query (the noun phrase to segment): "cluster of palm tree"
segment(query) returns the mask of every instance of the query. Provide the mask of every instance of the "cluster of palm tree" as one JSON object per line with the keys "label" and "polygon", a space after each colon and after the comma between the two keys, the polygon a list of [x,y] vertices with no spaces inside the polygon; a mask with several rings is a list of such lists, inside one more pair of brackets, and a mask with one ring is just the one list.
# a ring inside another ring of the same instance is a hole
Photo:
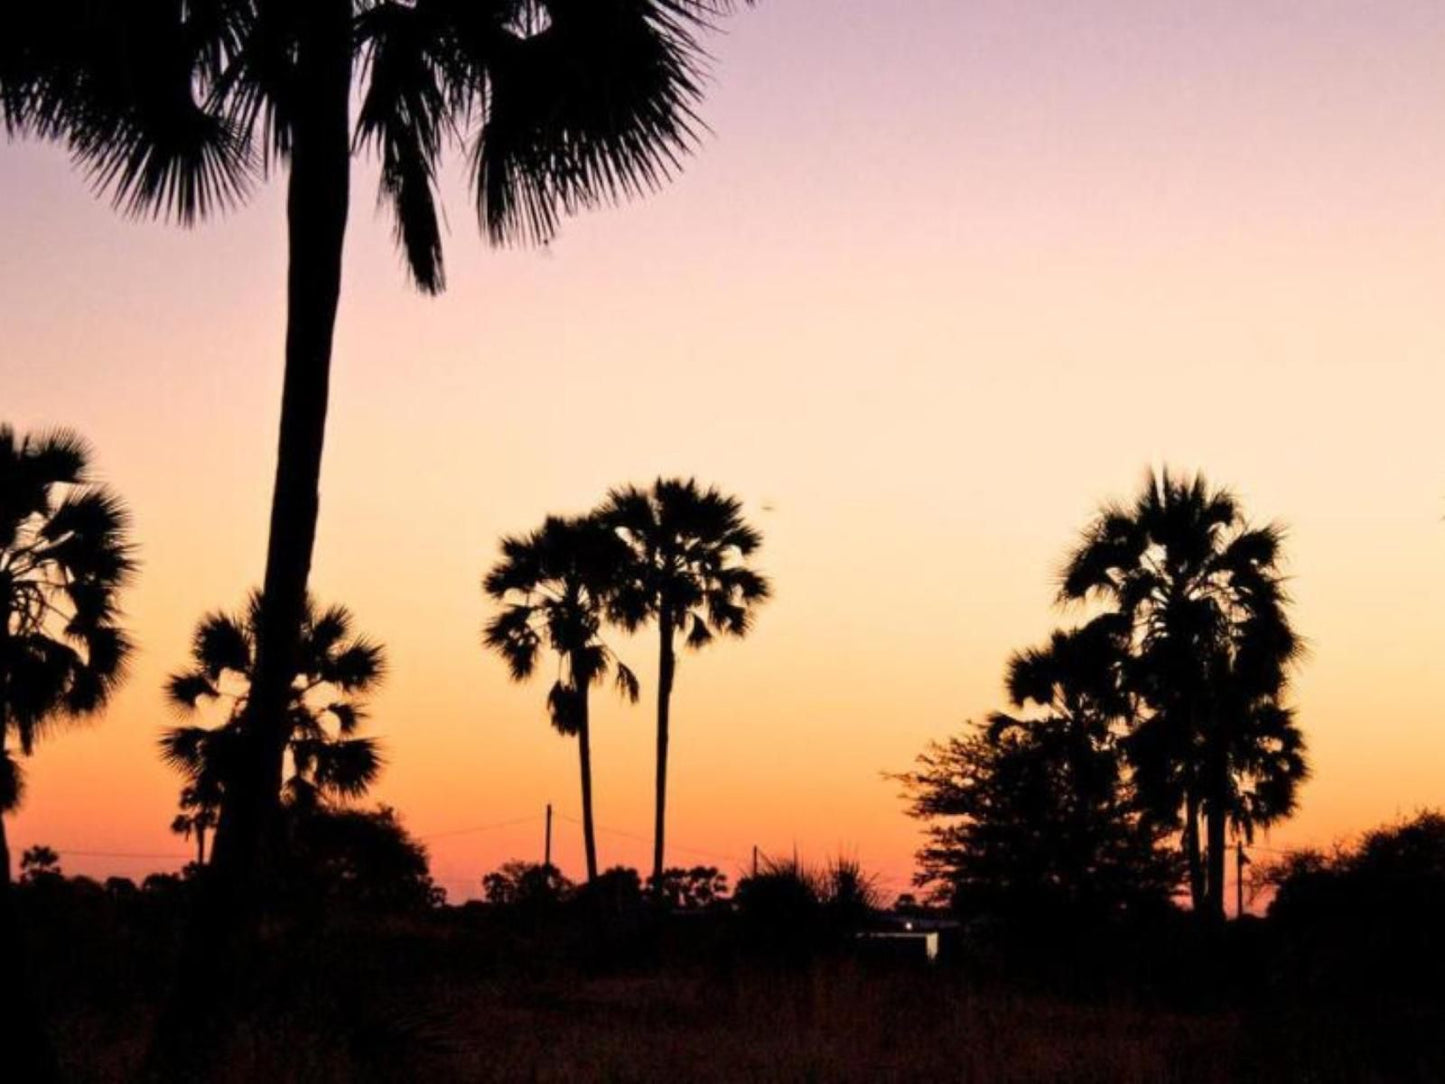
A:
{"label": "cluster of palm tree", "polygon": [[1220,919],[1225,914],[1226,838],[1231,828],[1246,838],[1294,811],[1298,787],[1308,773],[1303,738],[1287,700],[1290,678],[1304,648],[1289,619],[1281,564],[1283,532],[1277,525],[1250,526],[1235,495],[1210,486],[1202,475],[1180,478],[1166,471],[1150,476],[1131,506],[1102,509],[1066,562],[1060,592],[1062,600],[1100,603],[1107,609],[1103,620],[1118,623],[1124,678],[1136,704],[1126,748],[1141,799],[1152,814],[1181,829],[1192,901],[1197,911]]}
{"label": "cluster of palm tree", "polygon": [[221,809],[204,911],[188,940],[187,957],[199,972],[232,934],[253,923],[270,825],[279,814],[278,776],[289,745],[288,699],[304,617],[319,506],[319,482],[354,157],[368,153],[381,160],[379,200],[392,212],[395,236],[413,283],[428,294],[445,285],[437,178],[445,150],[456,145],[466,153],[481,227],[492,244],[546,243],[563,216],[645,193],[670,179],[695,143],[705,60],[699,37],[732,8],[729,0],[336,0],[281,4],[264,0],[145,0],[124,4],[49,0],[15,8],[0,39],[0,122],[8,134],[61,143],[117,207],[133,215],[172,218],[187,225],[243,203],[272,170],[287,169],[288,278],[283,393],[255,672],[248,703],[252,723],[240,730],[236,781]]}
{"label": "cluster of palm tree", "polygon": [[[386,671],[382,646],[353,633],[354,617],[342,605],[321,609],[307,598],[287,709],[288,733],[279,799],[286,810],[302,814],[343,804],[364,795],[380,773],[382,760],[376,739],[357,736],[366,715],[364,697],[378,686]],[[186,778],[173,831],[198,838],[198,864],[205,864],[205,833],[216,825],[238,768],[237,758],[261,649],[263,600],[253,592],[242,614],[211,613],[202,618],[192,638],[190,668],[172,675],[165,686],[169,703],[185,715],[196,713],[203,703],[221,706],[225,717],[217,726],[183,725],[166,729],[160,740],[163,759]]]}
{"label": "cluster of palm tree", "polygon": [[609,624],[630,633],[651,623],[658,633],[657,736],[652,884],[660,887],[665,875],[666,793],[672,698],[679,642],[691,649],[703,648],[719,634],[742,637],[750,630],[754,608],[770,596],[768,579],[745,563],[761,544],[761,534],[745,521],[739,500],[690,479],[659,479],[646,489],[628,486],[612,490],[597,509],[580,517],[548,517],[537,531],[501,540],[501,558],[484,577],[483,590],[504,607],[486,624],[484,643],[503,657],[514,680],[525,681],[535,673],[540,651],[550,649],[558,658],[558,675],[547,695],[548,715],[557,732],[578,739],[585,852],[589,882],[598,876],[591,767],[590,690],[613,673],[618,692],[634,703],[640,697],[640,681],[601,638]]}
{"label": "cluster of palm tree", "polygon": [[1167,471],[1150,473],[1133,503],[1102,508],[1067,559],[1061,578],[1059,601],[1095,606],[1090,621],[1010,660],[1007,683],[1010,700],[1024,715],[995,714],[984,733],[929,748],[915,773],[904,776],[917,817],[962,819],[933,829],[931,846],[919,855],[926,879],[988,879],[996,856],[1016,875],[1021,825],[1032,825],[1032,837],[1058,843],[1051,855],[1034,848],[1053,876],[1093,890],[1111,847],[1145,883],[1154,883],[1154,834],[1161,830],[1179,833],[1193,907],[1201,915],[1224,918],[1226,850],[1230,829],[1243,838],[1291,814],[1307,770],[1303,738],[1287,700],[1290,678],[1303,648],[1288,619],[1279,526],[1252,527],[1231,492],[1211,487],[1203,476],[1179,477]]}

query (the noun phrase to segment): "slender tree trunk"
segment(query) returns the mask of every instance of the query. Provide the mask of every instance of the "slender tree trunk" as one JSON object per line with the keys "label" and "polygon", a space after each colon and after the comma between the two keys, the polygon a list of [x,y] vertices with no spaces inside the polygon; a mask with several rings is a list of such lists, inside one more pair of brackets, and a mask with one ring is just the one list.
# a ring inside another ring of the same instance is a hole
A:
{"label": "slender tree trunk", "polygon": [[198,867],[204,867],[206,854],[205,839],[206,829],[201,826],[197,826],[197,843],[198,847],[197,862]]}
{"label": "slender tree trunk", "polygon": [[311,0],[298,56],[299,80],[287,204],[289,254],[284,384],[255,677],[247,717],[249,736],[245,786],[223,808],[212,860],[225,879],[254,871],[279,801],[287,728],[286,711],[315,538],[334,326],[340,294],[345,228],[349,203],[352,0]]}
{"label": "slender tree trunk", "polygon": [[1197,914],[1203,914],[1206,904],[1205,881],[1200,849],[1199,826],[1199,802],[1192,788],[1186,798],[1186,819],[1183,842],[1186,854],[1192,907]]}
{"label": "slender tree trunk", "polygon": [[588,883],[594,882],[598,875],[593,806],[590,739],[589,690],[587,682],[582,682],[578,690],[578,735],[583,815],[584,840]]}
{"label": "slender tree trunk", "polygon": [[11,864],[4,816],[0,814],[0,1079],[44,1083],[59,1080],[59,1068],[55,1053],[31,994],[31,969],[26,940],[22,933],[11,875]]}
{"label": "slender tree trunk", "polygon": [[657,695],[657,741],[655,797],[655,825],[652,882],[654,891],[661,897],[665,864],[665,830],[670,711],[670,701],[675,673],[674,618],[665,607],[659,618],[660,640],[659,673]]}
{"label": "slender tree trunk", "polygon": [[1209,805],[1207,821],[1207,912],[1210,922],[1223,923],[1226,917],[1226,892],[1225,887],[1227,810],[1228,804],[1228,770],[1223,738],[1217,722],[1211,727],[1209,773]]}
{"label": "slender tree trunk", "polygon": [[287,212],[289,252],[284,385],[257,660],[240,767],[227,794],[213,843],[211,865],[200,880],[176,986],[159,1026],[145,1073],[152,1079],[200,1078],[222,1045],[230,1011],[251,958],[260,910],[267,887],[287,736],[286,709],[315,536],[333,333],[340,291],[345,228],[349,203],[352,0],[307,0],[298,37]]}

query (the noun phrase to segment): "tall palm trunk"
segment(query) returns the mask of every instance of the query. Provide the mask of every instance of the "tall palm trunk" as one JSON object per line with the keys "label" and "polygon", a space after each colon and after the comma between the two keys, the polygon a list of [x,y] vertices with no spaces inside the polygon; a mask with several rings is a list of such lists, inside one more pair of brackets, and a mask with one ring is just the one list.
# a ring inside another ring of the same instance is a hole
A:
{"label": "tall palm trunk", "polygon": [[[578,682],[578,735],[583,817],[584,842],[588,883],[595,882],[598,873],[593,808],[590,733],[589,681]],[[573,682],[577,681],[575,666]]]}
{"label": "tall palm trunk", "polygon": [[197,863],[198,867],[204,867],[206,854],[206,839],[205,841],[206,830],[204,826],[198,826],[196,831],[198,851],[197,856]]}
{"label": "tall palm trunk", "polygon": [[665,852],[665,825],[670,712],[670,701],[675,672],[674,618],[670,610],[664,606],[659,618],[660,642],[659,675],[657,697],[657,740],[655,796],[655,823],[652,883],[654,891],[660,896],[662,892]]}
{"label": "tall palm trunk", "polygon": [[257,873],[270,823],[278,806],[287,736],[286,705],[295,670],[295,655],[315,539],[334,327],[340,292],[345,229],[349,204],[352,0],[313,0],[300,43],[297,66],[298,80],[287,206],[289,252],[284,384],[255,677],[248,712],[250,740],[243,788],[224,807],[213,850],[213,862],[224,879]]}
{"label": "tall palm trunk", "polygon": [[298,42],[287,211],[288,233],[287,323],[283,396],[256,671],[248,712],[247,741],[239,771],[227,793],[213,843],[211,866],[201,884],[175,985],[145,1071],[150,1079],[196,1078],[221,1042],[228,1019],[227,995],[237,994],[239,973],[247,966],[268,876],[269,843],[277,813],[287,732],[286,707],[315,535],[333,334],[340,289],[345,227],[349,203],[352,0],[308,0]]}

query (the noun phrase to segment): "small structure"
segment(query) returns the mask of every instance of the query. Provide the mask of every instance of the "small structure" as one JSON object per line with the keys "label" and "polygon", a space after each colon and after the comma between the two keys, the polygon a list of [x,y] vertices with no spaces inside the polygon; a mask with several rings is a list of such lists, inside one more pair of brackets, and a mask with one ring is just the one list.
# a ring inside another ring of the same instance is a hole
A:
{"label": "small structure", "polygon": [[957,920],[937,914],[921,914],[910,911],[877,914],[873,928],[857,934],[857,944],[860,956],[866,959],[928,965],[938,962],[941,951],[949,953],[960,929]]}
{"label": "small structure", "polygon": [[939,948],[939,935],[937,931],[868,931],[857,934],[860,953],[865,959],[875,959],[903,963],[921,962],[931,964],[937,960]]}

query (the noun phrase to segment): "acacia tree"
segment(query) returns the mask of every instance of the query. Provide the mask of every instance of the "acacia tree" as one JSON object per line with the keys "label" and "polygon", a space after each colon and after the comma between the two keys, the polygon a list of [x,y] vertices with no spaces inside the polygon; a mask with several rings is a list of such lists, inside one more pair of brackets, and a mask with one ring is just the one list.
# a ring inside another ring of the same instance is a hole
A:
{"label": "acacia tree", "polygon": [[502,558],[484,577],[484,591],[505,606],[487,625],[483,643],[503,657],[514,681],[525,681],[535,673],[538,653],[544,644],[557,654],[561,668],[547,696],[548,715],[556,732],[578,739],[585,852],[589,884],[598,876],[592,790],[590,711],[590,689],[614,670],[618,692],[635,704],[640,686],[635,674],[617,659],[599,637],[610,598],[627,565],[629,551],[616,534],[594,518],[548,517],[541,528],[524,537],[506,537],[501,541]]}
{"label": "acacia tree", "polygon": [[392,212],[397,240],[414,283],[429,294],[445,285],[436,176],[445,147],[464,145],[483,229],[494,244],[547,241],[562,215],[649,191],[669,177],[695,141],[702,58],[697,36],[730,0],[212,0],[137,0],[124,4],[50,0],[15,7],[0,38],[0,117],[9,133],[61,142],[117,205],[135,215],[172,216],[185,225],[242,202],[272,168],[287,168],[287,322],[281,419],[263,592],[262,643],[236,780],[222,813],[208,900],[229,910],[219,921],[235,933],[254,910],[255,887],[263,883],[266,824],[275,814],[289,732],[285,715],[304,609],[318,513],[318,489],[353,157],[365,151],[380,158],[380,199]]}
{"label": "acacia tree", "polygon": [[[1142,707],[1126,745],[1143,800],[1157,818],[1181,829],[1195,910],[1219,920],[1225,915],[1225,852],[1229,825],[1246,835],[1291,813],[1299,783],[1307,776],[1303,738],[1284,699],[1301,647],[1289,621],[1280,565],[1282,532],[1279,526],[1251,527],[1233,494],[1210,486],[1202,476],[1179,478],[1166,471],[1150,475],[1131,506],[1107,506],[1091,524],[1064,567],[1060,596],[1065,601],[1098,600],[1128,626],[1128,680]],[[1201,819],[1208,837],[1201,848]]]}
{"label": "acacia tree", "polygon": [[1022,714],[996,713],[985,723],[927,748],[914,771],[901,776],[912,815],[927,823],[929,842],[920,852],[917,883],[964,912],[1010,918],[1085,920],[1166,903],[1177,878],[1176,865],[1164,848],[1163,832],[1141,810],[1119,743],[1131,709],[1122,681],[1119,624],[1106,616],[1077,631],[1055,632],[1047,645],[1013,655],[1008,665],[1007,685],[1010,701]]}
{"label": "acacia tree", "polygon": [[[287,709],[288,729],[286,751],[289,770],[278,796],[285,808],[300,814],[362,797],[378,776],[383,762],[376,739],[357,736],[366,715],[364,696],[375,690],[386,672],[382,647],[353,632],[354,618],[346,607],[334,606],[321,610],[308,598],[303,614],[296,673],[289,690]],[[203,815],[224,800],[236,777],[240,736],[253,691],[261,648],[263,601],[254,592],[242,614],[211,613],[202,619],[193,635],[190,668],[172,675],[166,684],[167,699],[183,714],[193,714],[203,703],[223,706],[224,720],[216,726],[186,725],[165,729],[160,740],[162,758],[186,778],[181,806],[191,805],[194,815]]]}
{"label": "acacia tree", "polygon": [[713,487],[702,489],[694,479],[658,479],[648,490],[628,486],[611,491],[598,516],[630,545],[631,555],[628,571],[611,601],[612,617],[630,631],[655,622],[659,637],[654,845],[652,883],[659,892],[665,873],[665,822],[671,698],[676,672],[678,636],[690,649],[702,649],[719,633],[741,638],[751,629],[753,610],[771,595],[768,580],[745,563],[761,545],[761,534],[743,518],[741,502]]}
{"label": "acacia tree", "polygon": [[32,1008],[24,999],[23,942],[16,925],[4,818],[20,806],[25,780],[15,753],[28,757],[55,726],[91,715],[103,706],[123,677],[132,643],[119,624],[118,595],[136,569],[127,511],[117,497],[90,479],[90,449],[77,435],[64,431],[20,437],[9,425],[0,425],[0,956],[6,971],[5,985],[15,1003],[0,1012],[0,1049],[21,1078],[45,1079],[55,1068]]}

